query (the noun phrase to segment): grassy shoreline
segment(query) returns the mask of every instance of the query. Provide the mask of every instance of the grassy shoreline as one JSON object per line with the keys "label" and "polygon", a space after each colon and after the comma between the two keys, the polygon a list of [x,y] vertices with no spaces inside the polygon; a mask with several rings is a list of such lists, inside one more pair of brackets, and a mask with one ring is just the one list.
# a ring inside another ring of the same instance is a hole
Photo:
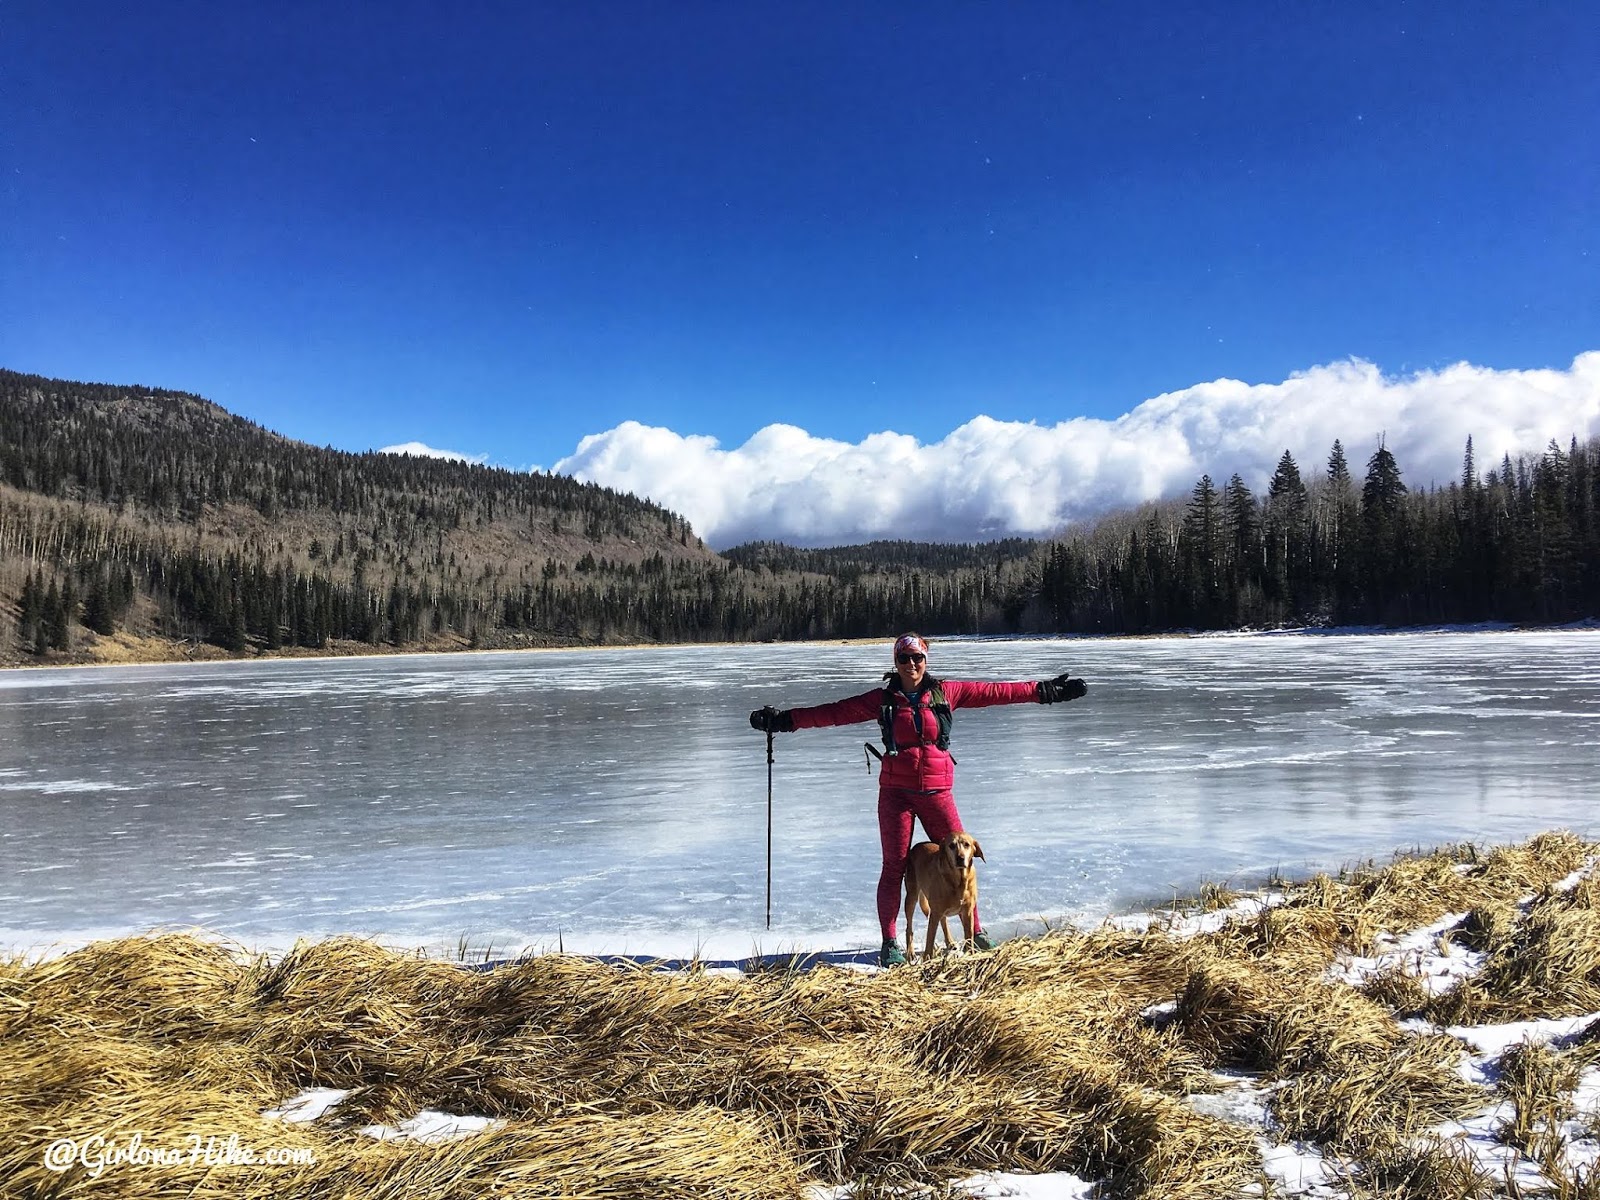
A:
{"label": "grassy shoreline", "polygon": [[[1209,888],[1195,908],[1145,929],[1064,930],[888,972],[659,973],[550,954],[481,973],[343,938],[305,944],[273,960],[183,934],[100,942],[52,960],[0,962],[0,1176],[27,1196],[406,1196],[802,1197],[809,1187],[857,1184],[859,1196],[948,1184],[981,1171],[1072,1172],[1122,1196],[1198,1198],[1286,1194],[1262,1166],[1275,1145],[1298,1145],[1333,1167],[1343,1196],[1463,1197],[1535,1194],[1497,1180],[1443,1129],[1496,1105],[1507,1106],[1501,1137],[1562,1197],[1600,1197],[1600,1185],[1574,1151],[1589,1135],[1571,1110],[1575,1080],[1600,1064],[1600,1039],[1583,1030],[1560,1042],[1506,1051],[1492,1062],[1489,1084],[1464,1079],[1458,1026],[1600,1013],[1600,846],[1562,832],[1486,852],[1466,845],[1309,879],[1254,898]],[[50,1142],[138,1135],[147,1148],[227,1141],[299,1150],[316,1161],[292,1166],[204,1163],[51,1170],[43,1161]],[[496,1124],[459,1141],[376,1140],[364,1127],[401,1123],[429,1110],[493,1118]],[[1256,1128],[1214,1114],[1231,1078],[1246,1080],[1271,1118]],[[293,1123],[262,1114],[316,1087],[348,1093],[319,1120]],[[1441,956],[1470,968],[1433,975]],[[1404,937],[1438,924],[1411,953]]]}

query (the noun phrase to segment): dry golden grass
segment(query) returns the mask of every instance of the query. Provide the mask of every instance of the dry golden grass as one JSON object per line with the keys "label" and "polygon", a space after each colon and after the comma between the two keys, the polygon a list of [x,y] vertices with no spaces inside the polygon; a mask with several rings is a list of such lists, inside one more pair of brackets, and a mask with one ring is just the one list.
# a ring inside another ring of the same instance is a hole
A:
{"label": "dry golden grass", "polygon": [[1430,1135],[1424,1135],[1411,1142],[1374,1153],[1363,1162],[1365,1170],[1349,1179],[1351,1200],[1485,1200],[1498,1194],[1496,1177],[1477,1163],[1460,1143]]}
{"label": "dry golden grass", "polygon": [[[1313,1141],[1354,1164],[1353,1194],[1461,1198],[1492,1194],[1494,1183],[1429,1128],[1486,1102],[1455,1073],[1459,1042],[1402,1032],[1394,1017],[1416,1011],[1527,1014],[1600,1008],[1600,940],[1594,883],[1553,890],[1594,849],[1567,834],[1481,856],[1466,847],[1296,884],[1280,905],[1187,941],[1164,932],[1064,931],[883,973],[765,971],[742,979],[621,968],[555,955],[476,972],[344,938],[302,945],[273,962],[187,934],[103,942],[51,961],[0,963],[0,1193],[51,1197],[604,1197],[799,1197],[808,1183],[856,1183],[863,1198],[919,1185],[934,1194],[978,1170],[1075,1171],[1125,1196],[1231,1200],[1260,1176],[1257,1131],[1197,1113],[1184,1098],[1216,1087],[1213,1069],[1248,1068],[1276,1084],[1271,1105],[1283,1136]],[[1395,969],[1357,990],[1326,978],[1332,959],[1453,912],[1475,914],[1455,934],[1489,955],[1484,975],[1438,998]],[[190,1165],[49,1171],[42,1150],[58,1137],[132,1139],[167,1147],[235,1136],[247,1146],[309,1149],[316,1162],[292,1167]],[[1597,1051],[1584,1040],[1557,1055],[1528,1052],[1505,1065],[1519,1116],[1506,1137],[1548,1158],[1561,1088]],[[499,1128],[447,1145],[373,1141],[359,1127],[400,1121],[427,1109],[497,1118]],[[312,1086],[349,1089],[349,1097],[312,1125],[266,1119],[262,1111]],[[1149,1007],[1176,1001],[1170,1020],[1145,1019]]]}
{"label": "dry golden grass", "polygon": [[1519,920],[1506,921],[1487,951],[1489,958],[1481,974],[1439,1001],[1430,1016],[1455,1022],[1525,1019],[1540,1016],[1571,1016],[1600,1010],[1600,910],[1596,906],[1600,883],[1587,877],[1567,891],[1553,891],[1546,885],[1537,893]]}

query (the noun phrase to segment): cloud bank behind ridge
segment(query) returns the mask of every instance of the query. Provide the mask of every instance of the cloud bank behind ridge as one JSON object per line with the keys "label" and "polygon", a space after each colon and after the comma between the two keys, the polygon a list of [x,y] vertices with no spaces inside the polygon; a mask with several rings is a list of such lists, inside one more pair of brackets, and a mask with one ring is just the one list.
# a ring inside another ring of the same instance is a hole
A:
{"label": "cloud bank behind ridge", "polygon": [[451,450],[434,448],[418,441],[413,441],[380,448],[377,453],[433,458],[476,464],[486,463],[490,457],[486,454],[471,455]]}
{"label": "cloud bank behind ridge", "polygon": [[1541,453],[1549,442],[1600,435],[1600,350],[1579,355],[1567,370],[1501,371],[1463,363],[1396,379],[1361,359],[1318,366],[1271,385],[1219,379],[1149,399],[1116,420],[1076,418],[1049,426],[976,417],[933,444],[896,432],[874,433],[855,444],[821,438],[788,423],[766,426],[737,448],[724,450],[715,439],[632,422],[583,438],[574,454],[554,465],[557,472],[650,498],[689,518],[698,534],[718,549],[756,538],[802,545],[838,545],[885,538],[958,542],[1052,534],[1075,522],[1154,499],[1185,495],[1204,472],[1220,484],[1236,471],[1260,494],[1286,448],[1308,480],[1322,474],[1334,439],[1340,439],[1358,482],[1381,434],[1411,487],[1458,478],[1466,440],[1471,435],[1480,472],[1496,466],[1504,454]]}

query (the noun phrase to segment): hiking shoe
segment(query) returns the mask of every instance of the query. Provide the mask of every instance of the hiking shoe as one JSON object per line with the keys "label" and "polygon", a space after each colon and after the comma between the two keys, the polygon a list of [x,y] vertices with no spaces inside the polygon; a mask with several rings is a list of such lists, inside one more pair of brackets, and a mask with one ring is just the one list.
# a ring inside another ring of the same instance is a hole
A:
{"label": "hiking shoe", "polygon": [[973,943],[976,950],[981,951],[986,951],[993,950],[998,943],[983,930],[979,930],[974,934]]}
{"label": "hiking shoe", "polygon": [[879,961],[881,967],[891,967],[906,964],[907,959],[896,939],[885,939],[880,950]]}

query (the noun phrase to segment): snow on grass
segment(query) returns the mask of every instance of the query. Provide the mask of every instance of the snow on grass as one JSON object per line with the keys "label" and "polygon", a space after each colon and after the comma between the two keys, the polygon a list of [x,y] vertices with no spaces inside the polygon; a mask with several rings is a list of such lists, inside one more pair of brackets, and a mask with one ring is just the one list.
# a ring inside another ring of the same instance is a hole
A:
{"label": "snow on grass", "polygon": [[1252,919],[1264,911],[1284,903],[1287,894],[1279,888],[1267,888],[1235,900],[1228,905],[1208,911],[1187,911],[1175,905],[1172,910],[1127,914],[1110,918],[1105,923],[1113,928],[1133,932],[1158,930],[1180,940],[1218,932],[1232,921]]}
{"label": "snow on grass", "polygon": [[[380,1141],[414,1141],[428,1144],[454,1141],[503,1126],[505,1121],[493,1118],[454,1115],[434,1110],[424,1110],[394,1126],[377,1124],[361,1127],[357,1132]],[[275,1108],[263,1111],[263,1117],[294,1123],[310,1123],[324,1117],[350,1095],[349,1089],[312,1088],[293,1096]]]}
{"label": "snow on grass", "polygon": [[[1416,1141],[1420,1150],[1438,1138],[1495,1185],[1513,1195],[1551,1194],[1600,1165],[1600,1068],[1569,1066],[1552,1093],[1517,1092],[1512,1085],[1520,1070],[1508,1056],[1523,1046],[1546,1047],[1555,1054],[1573,1048],[1600,1013],[1476,1025],[1441,1026],[1419,1018],[1397,1022],[1411,1036],[1447,1035],[1461,1044],[1460,1077],[1482,1091],[1482,1108],[1466,1117],[1436,1125]],[[1295,1081],[1238,1071],[1213,1071],[1214,1090],[1184,1097],[1194,1112],[1249,1130],[1259,1151],[1260,1182],[1244,1186],[1238,1200],[1250,1197],[1303,1197],[1312,1200],[1348,1200],[1367,1193],[1362,1164],[1324,1151],[1313,1143],[1287,1139],[1273,1112],[1273,1095]],[[1410,931],[1376,933],[1371,954],[1340,953],[1322,975],[1324,982],[1359,989],[1384,972],[1399,971],[1419,979],[1430,996],[1441,996],[1480,971],[1487,956],[1454,944],[1451,935],[1469,917],[1467,912],[1451,912]],[[1180,909],[1119,917],[1108,923],[1119,929],[1159,932],[1181,941],[1216,933],[1233,921],[1250,922],[1288,899],[1283,889],[1267,888],[1206,911]],[[982,1200],[1084,1200],[1106,1185],[1066,1172],[1033,1176],[994,1171],[955,1182],[952,1187]],[[503,1125],[502,1120],[427,1110],[394,1125],[367,1125],[358,1132],[378,1140],[435,1143],[468,1138]],[[313,1123],[333,1111],[350,1093],[339,1089],[312,1088],[262,1114],[291,1123]],[[1517,901],[1524,916],[1544,897],[1576,888],[1596,867],[1593,856],[1565,878]],[[810,1200],[855,1200],[855,1187],[809,1185]],[[1175,1004],[1169,1001],[1148,1006],[1144,1018],[1159,1025],[1174,1014]],[[738,976],[738,968],[717,965],[705,973]],[[849,963],[845,969],[875,972],[876,966]],[[1518,1140],[1540,1151],[1535,1155],[1510,1143]],[[1463,863],[1455,870],[1468,875],[1473,866]]]}
{"label": "snow on grass", "polygon": [[[1100,1185],[1068,1172],[1033,1175],[989,1171],[957,1182],[951,1186],[977,1200],[1087,1200],[1101,1194]],[[807,1200],[854,1200],[856,1189],[854,1185],[846,1184],[837,1186],[811,1185],[806,1188]]]}
{"label": "snow on grass", "polygon": [[1418,978],[1431,995],[1440,995],[1480,970],[1486,956],[1450,942],[1444,935],[1459,926],[1467,917],[1467,913],[1451,913],[1424,927],[1399,936],[1384,932],[1376,936],[1377,953],[1368,957],[1343,953],[1328,970],[1327,977],[1357,989],[1371,977],[1387,970],[1399,968]]}
{"label": "snow on grass", "polygon": [[1552,890],[1559,893],[1567,892],[1572,890],[1589,875],[1598,860],[1593,855],[1585,859],[1584,864],[1559,881],[1552,885]]}
{"label": "snow on grass", "polygon": [[1344,1198],[1350,1194],[1343,1182],[1345,1168],[1324,1158],[1316,1147],[1308,1143],[1275,1144],[1264,1138],[1260,1140],[1263,1170],[1273,1182],[1271,1195],[1285,1197]]}
{"label": "snow on grass", "polygon": [[[1541,1019],[1472,1026],[1448,1026],[1442,1031],[1464,1043],[1466,1048],[1460,1070],[1464,1079],[1489,1087],[1500,1078],[1494,1064],[1508,1051],[1519,1044],[1558,1045],[1588,1027],[1600,1014],[1593,1013],[1574,1017]],[[1438,1029],[1425,1022],[1406,1022],[1405,1027],[1412,1032],[1432,1032]]]}
{"label": "snow on grass", "polygon": [[[1486,1098],[1497,1095],[1490,1090],[1502,1079],[1501,1058],[1520,1045],[1543,1045],[1559,1049],[1600,1017],[1600,1012],[1573,1017],[1519,1021],[1475,1026],[1449,1026],[1442,1031],[1464,1043],[1461,1077],[1485,1088]],[[1435,1128],[1440,1136],[1459,1141],[1477,1166],[1499,1179],[1508,1178],[1524,1191],[1537,1192],[1555,1187],[1536,1161],[1502,1140],[1504,1130],[1516,1120],[1516,1106],[1510,1099],[1490,1099],[1482,1111],[1461,1121],[1449,1122]],[[1565,1099],[1565,1107],[1573,1114],[1552,1130],[1542,1121],[1545,1132],[1560,1138],[1560,1161],[1569,1175],[1575,1168],[1591,1169],[1600,1158],[1600,1140],[1596,1140],[1596,1119],[1600,1117],[1600,1070],[1589,1068],[1580,1073],[1577,1086]],[[1421,1033],[1436,1029],[1421,1021],[1405,1023],[1409,1031]]]}
{"label": "snow on grass", "polygon": [[[1477,1170],[1527,1194],[1548,1194],[1557,1187],[1533,1158],[1504,1140],[1517,1115],[1515,1103],[1495,1090],[1502,1077],[1500,1060],[1516,1046],[1528,1044],[1562,1048],[1599,1018],[1598,1014],[1443,1028],[1421,1019],[1398,1022],[1411,1035],[1445,1033],[1462,1043],[1461,1077],[1484,1090],[1484,1109],[1470,1117],[1437,1125],[1432,1133],[1455,1144]],[[1257,1130],[1263,1171],[1270,1181],[1267,1195],[1345,1200],[1352,1195],[1347,1179],[1360,1174],[1358,1166],[1326,1158],[1314,1144],[1280,1141],[1270,1105],[1271,1096],[1283,1083],[1262,1083],[1258,1076],[1237,1072],[1213,1072],[1220,1090],[1187,1098],[1197,1112]],[[1323,977],[1356,989],[1385,971],[1399,970],[1418,978],[1429,995],[1441,996],[1480,971],[1488,956],[1453,943],[1448,935],[1468,918],[1466,912],[1453,912],[1405,933],[1380,932],[1372,955],[1341,953]],[[1568,1174],[1596,1169],[1600,1154],[1600,1068],[1586,1068],[1563,1106],[1572,1115],[1545,1132],[1558,1147],[1558,1166]],[[1282,892],[1266,891],[1208,913],[1144,914],[1115,922],[1120,928],[1162,928],[1179,939],[1215,932],[1234,919],[1250,919],[1284,899]],[[1582,866],[1549,887],[1555,894],[1571,891],[1589,875],[1598,861],[1591,855]],[[1175,1009],[1171,1002],[1144,1010],[1145,1019],[1161,1020]],[[1519,907],[1525,914],[1538,898],[1531,894],[1519,898]],[[1464,863],[1456,869],[1465,874],[1474,868]]]}
{"label": "snow on grass", "polygon": [[314,1122],[340,1103],[350,1095],[350,1089],[312,1088],[286,1100],[276,1108],[264,1111],[262,1115],[270,1119],[280,1119],[290,1123],[305,1123]]}
{"label": "snow on grass", "polygon": [[[1212,1075],[1219,1085],[1218,1091],[1191,1095],[1185,1100],[1196,1112],[1258,1131],[1257,1142],[1263,1171],[1271,1182],[1270,1196],[1331,1198],[1348,1196],[1340,1181],[1348,1169],[1344,1164],[1326,1158],[1317,1147],[1304,1141],[1282,1141],[1275,1136],[1280,1126],[1270,1111],[1270,1095],[1283,1087],[1283,1083],[1263,1083],[1258,1074],[1236,1071],[1214,1071]],[[1259,1185],[1252,1194],[1260,1195]]]}
{"label": "snow on grass", "polygon": [[493,1118],[454,1115],[432,1110],[424,1110],[415,1116],[392,1126],[379,1124],[361,1127],[358,1132],[381,1141],[399,1141],[406,1140],[432,1144],[454,1141],[502,1127],[506,1122]]}

